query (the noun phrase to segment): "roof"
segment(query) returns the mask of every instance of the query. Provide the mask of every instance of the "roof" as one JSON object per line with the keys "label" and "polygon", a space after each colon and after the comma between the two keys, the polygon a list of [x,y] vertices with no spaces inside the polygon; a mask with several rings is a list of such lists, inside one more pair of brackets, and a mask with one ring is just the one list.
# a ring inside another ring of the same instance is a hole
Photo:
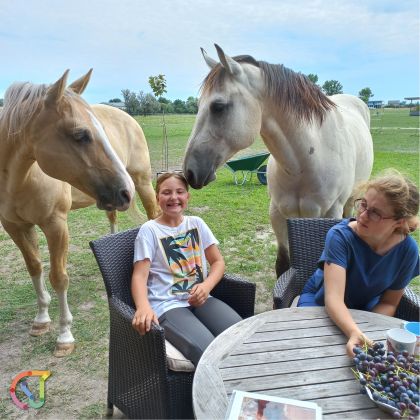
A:
{"label": "roof", "polygon": [[102,104],[115,107],[119,109],[125,110],[126,108],[125,103],[123,102],[102,102]]}

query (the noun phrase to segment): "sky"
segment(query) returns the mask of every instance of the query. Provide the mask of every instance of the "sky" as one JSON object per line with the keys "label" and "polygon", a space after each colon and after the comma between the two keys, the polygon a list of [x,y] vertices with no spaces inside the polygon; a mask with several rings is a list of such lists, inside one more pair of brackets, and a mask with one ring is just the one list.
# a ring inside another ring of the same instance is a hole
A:
{"label": "sky", "polygon": [[53,0],[0,0],[0,98],[4,97],[7,87],[15,81],[26,81],[50,84],[59,79],[66,69],[70,69],[69,83],[93,68],[93,74],[83,96],[89,103],[105,102],[114,98],[122,98],[121,90],[151,92],[147,77],[164,73],[167,83],[167,92],[164,96],[172,100],[199,96],[199,88],[208,71],[199,49],[203,47],[212,58],[218,58],[213,43],[220,45],[229,56],[247,54],[273,64],[282,64],[297,72],[317,74],[321,85],[327,80],[337,80],[342,84],[344,93],[357,95],[362,88],[369,87],[374,95],[373,100],[402,100],[406,97],[420,96],[419,79],[419,0],[160,0],[72,0],[68,2]]}

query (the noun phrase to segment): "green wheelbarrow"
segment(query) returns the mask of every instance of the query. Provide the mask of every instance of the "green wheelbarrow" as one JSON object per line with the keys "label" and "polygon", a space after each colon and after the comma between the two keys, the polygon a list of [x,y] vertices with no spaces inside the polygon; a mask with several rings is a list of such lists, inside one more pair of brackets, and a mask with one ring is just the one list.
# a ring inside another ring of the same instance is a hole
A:
{"label": "green wheelbarrow", "polygon": [[245,156],[227,161],[224,165],[234,174],[234,181],[236,185],[243,185],[252,178],[252,174],[257,174],[257,177],[261,184],[266,185],[267,183],[267,179],[266,175],[267,165],[262,165],[269,156],[271,154],[268,152],[264,152],[252,155]]}

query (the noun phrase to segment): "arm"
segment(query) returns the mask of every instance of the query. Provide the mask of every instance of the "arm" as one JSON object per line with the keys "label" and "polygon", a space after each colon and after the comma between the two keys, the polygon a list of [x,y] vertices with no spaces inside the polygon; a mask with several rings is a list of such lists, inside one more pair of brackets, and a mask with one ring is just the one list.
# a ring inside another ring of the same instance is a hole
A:
{"label": "arm", "polygon": [[191,295],[188,301],[192,306],[199,306],[203,304],[207,300],[208,296],[211,291],[219,282],[223,276],[225,268],[224,260],[218,248],[214,243],[205,249],[205,254],[206,258],[210,265],[210,271],[208,277],[201,283],[196,284],[191,290],[190,295]]}
{"label": "arm", "polygon": [[133,327],[142,335],[143,335],[150,330],[152,322],[159,324],[156,313],[152,309],[148,300],[147,285],[147,281],[150,269],[150,259],[144,259],[135,263],[132,277],[131,290],[132,296],[136,307],[136,311],[132,323]]}
{"label": "arm", "polygon": [[372,312],[374,312],[390,316],[394,316],[400,301],[404,293],[404,289],[395,290],[387,289],[383,294],[380,299],[379,303],[372,308]]}
{"label": "arm", "polygon": [[326,311],[335,324],[339,327],[348,338],[346,349],[349,356],[354,357],[353,351],[354,345],[363,345],[367,340],[368,344],[370,341],[362,332],[354,321],[350,312],[344,302],[344,297],[346,281],[346,272],[344,268],[336,264],[330,263],[324,263],[324,270],[325,302]]}

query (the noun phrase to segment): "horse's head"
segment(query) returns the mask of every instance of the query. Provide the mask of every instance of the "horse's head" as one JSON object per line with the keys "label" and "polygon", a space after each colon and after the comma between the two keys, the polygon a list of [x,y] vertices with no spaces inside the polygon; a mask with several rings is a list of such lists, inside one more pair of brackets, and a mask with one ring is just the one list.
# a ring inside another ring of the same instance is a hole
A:
{"label": "horse's head", "polygon": [[250,146],[258,134],[261,126],[261,117],[262,113],[259,96],[261,89],[262,80],[260,70],[253,59],[248,56],[244,56],[232,58],[226,55],[220,47],[216,45],[220,63],[212,59],[202,50],[204,58],[211,70],[205,79],[202,88],[197,117],[188,143],[184,159],[183,169],[189,183],[194,188],[201,188],[215,179],[215,170],[240,150]]}
{"label": "horse's head", "polygon": [[98,208],[108,210],[127,210],[134,195],[134,184],[120,160],[115,153],[110,144],[106,133],[90,107],[79,95],[85,88],[89,80],[91,71],[66,88],[66,84],[68,73],[68,69],[59,80],[48,87],[40,105],[39,110],[33,121],[28,127],[36,160],[43,171],[52,177],[65,181],[96,199]]}

